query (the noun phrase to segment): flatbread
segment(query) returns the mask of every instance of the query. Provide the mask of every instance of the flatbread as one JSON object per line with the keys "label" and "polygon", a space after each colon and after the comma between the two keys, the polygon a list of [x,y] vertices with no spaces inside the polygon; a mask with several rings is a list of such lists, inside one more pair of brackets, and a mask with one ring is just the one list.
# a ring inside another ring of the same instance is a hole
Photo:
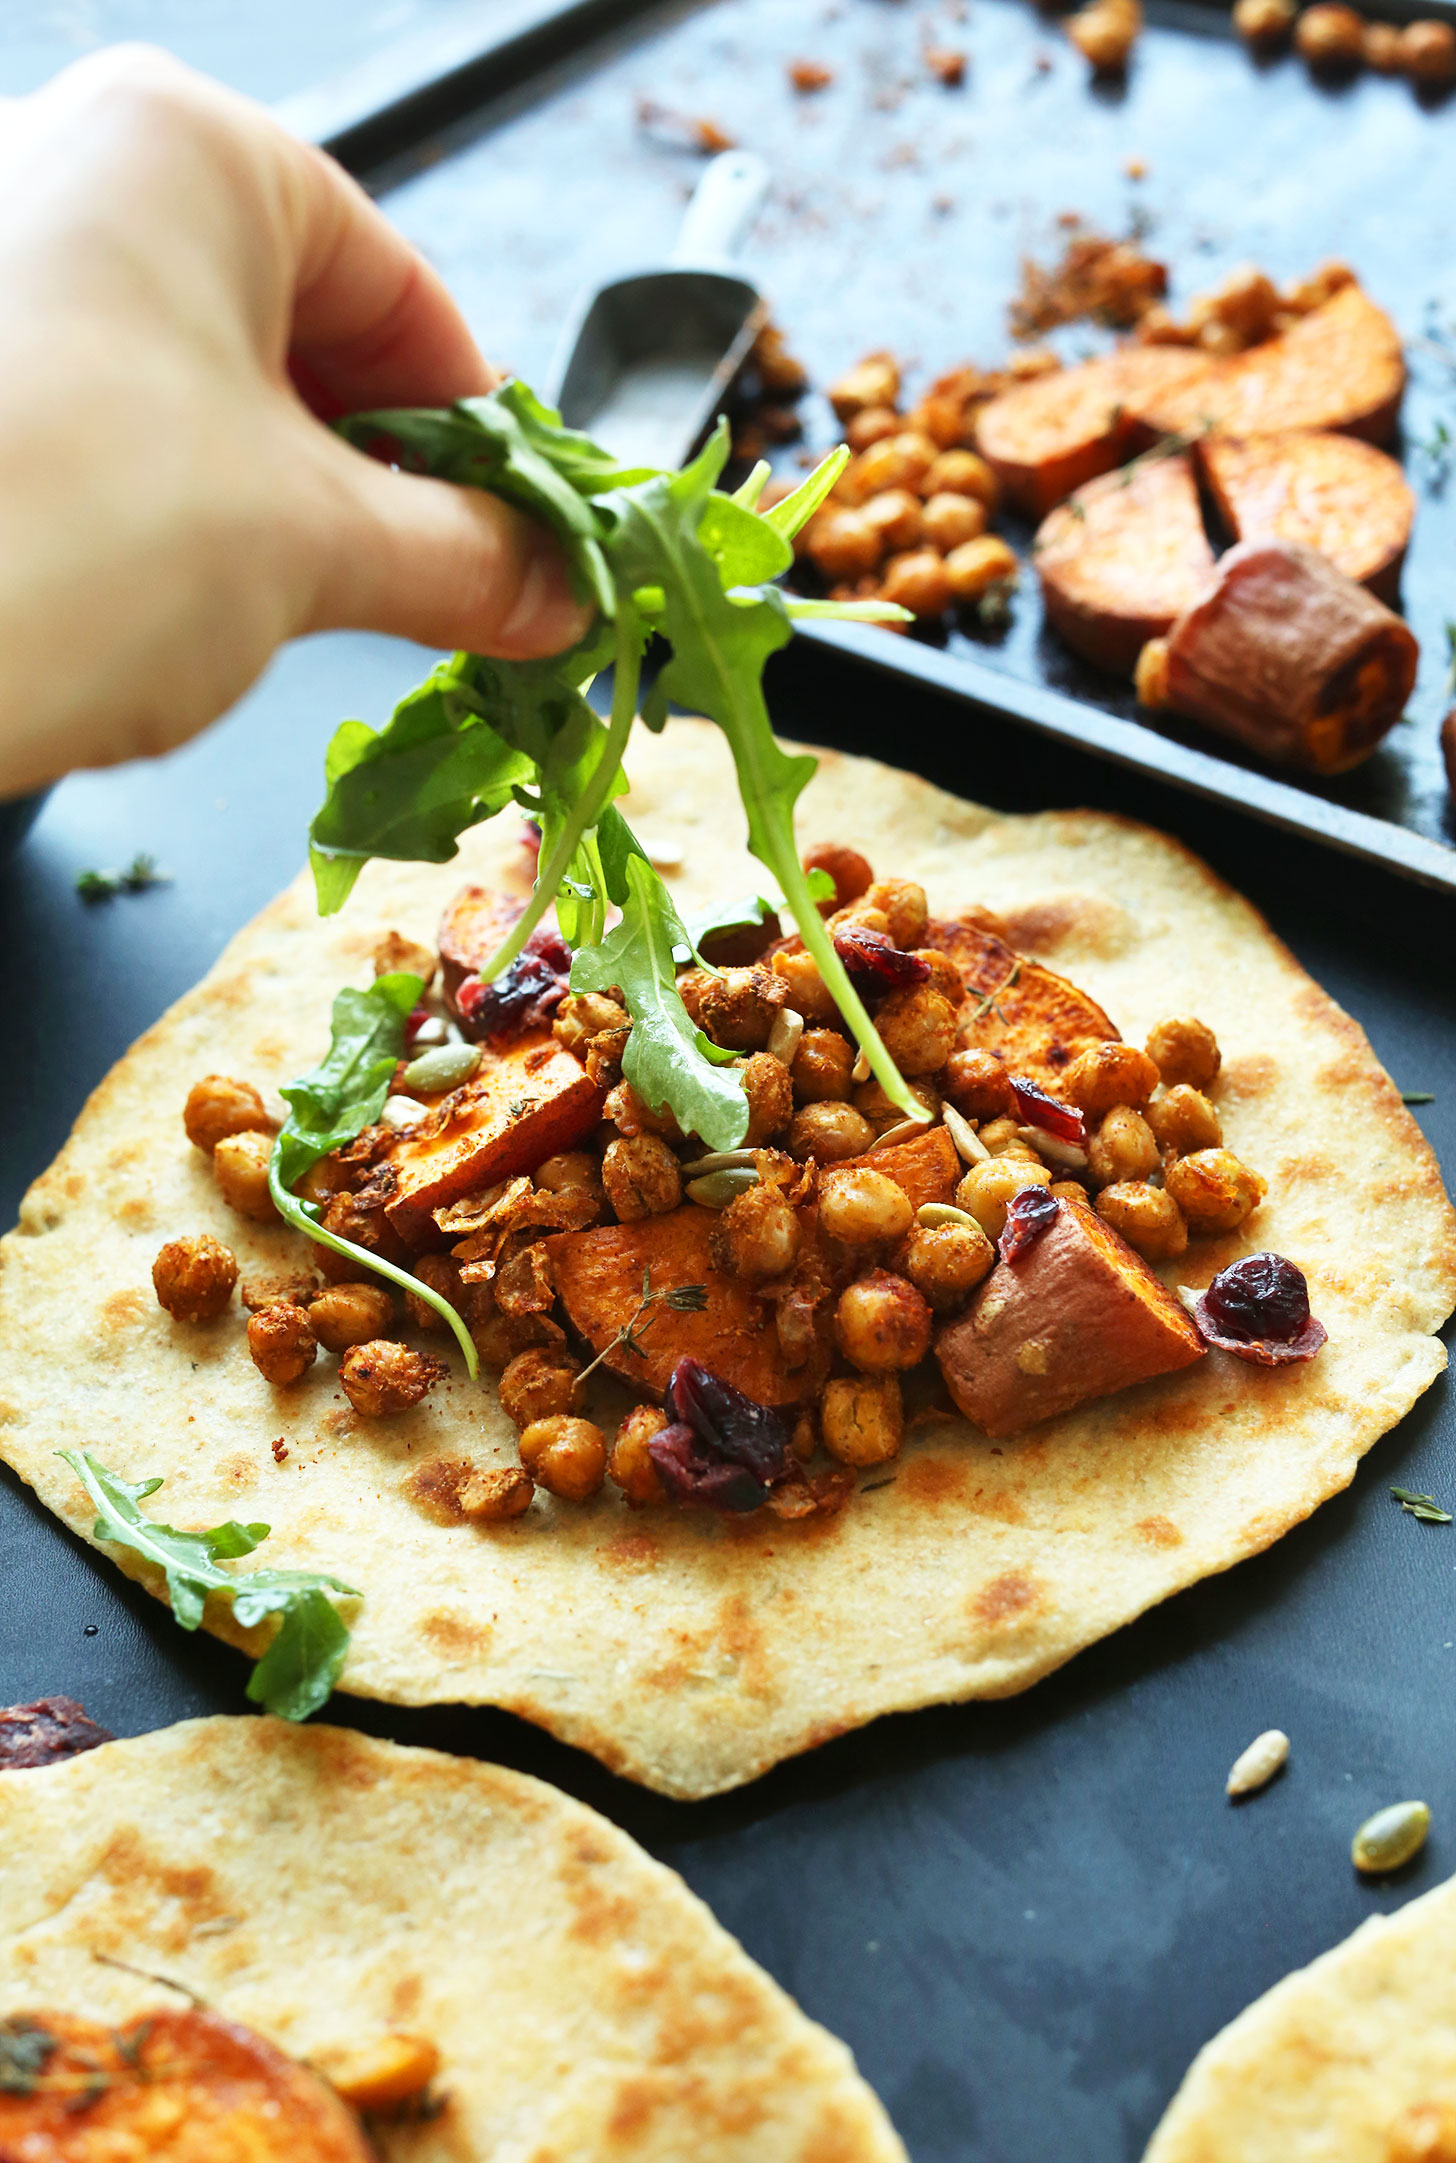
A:
{"label": "flatbread", "polygon": [[445,2109],[428,2123],[377,2132],[385,2163],[503,2163],[506,2158],[645,2163],[904,2163],[906,2153],[845,2047],[805,2017],[673,1874],[594,1812],[523,1774],[334,1730],[262,1719],[209,1718],[100,1748],[59,1766],[0,1775],[0,2013],[71,2012],[116,2024],[181,2001],[176,1991],[105,1965],[98,1954],[171,1979],[301,2059],[365,2049],[395,2030],[434,2042]]}
{"label": "flatbread", "polygon": [[[1456,2105],[1456,1880],[1450,1880],[1389,1917],[1373,1916],[1335,1949],[1287,1977],[1242,2013],[1199,2053],[1147,2149],[1144,2163],[1300,2163],[1392,2163],[1391,2131],[1406,2111],[1421,2105]],[[1430,2152],[1430,2163],[1440,2163],[1452,2150],[1444,2144]]]}
{"label": "flatbread", "polygon": [[[228,1210],[179,1116],[190,1083],[212,1069],[277,1088],[321,1056],[333,992],[368,977],[370,948],[389,927],[427,941],[462,880],[522,888],[526,871],[513,820],[475,830],[450,867],[371,865],[343,915],[321,923],[302,879],[238,936],[202,985],[161,1018],[103,1082],[0,1250],[0,1452],[75,1531],[88,1535],[95,1514],[56,1449],[85,1446],[129,1478],[166,1475],[154,1513],[190,1526],[238,1515],[274,1526],[259,1563],[324,1570],[363,1590],[343,1687],[392,1702],[481,1701],[508,1707],[663,1793],[697,1798],[749,1780],[779,1760],[895,1708],[1016,1693],[1179,1588],[1262,1550],[1350,1481],[1362,1453],[1400,1418],[1446,1363],[1434,1333],[1456,1302],[1456,1225],[1433,1155],[1360,1030],[1308,977],[1252,910],[1176,842],[1120,819],[1078,812],[1004,818],[873,762],[827,753],[802,805],[800,835],[863,847],[879,871],[923,880],[937,915],[977,901],[1008,914],[1014,935],[1100,1001],[1133,1042],[1168,1014],[1196,1012],[1217,1032],[1225,1064],[1214,1092],[1230,1146],[1270,1180],[1270,1197],[1239,1238],[1197,1243],[1169,1279],[1202,1283],[1240,1251],[1271,1246],[1303,1267],[1331,1342],[1314,1363],[1265,1372],[1220,1355],[993,1447],[959,1420],[915,1430],[900,1461],[833,1520],[714,1519],[701,1512],[632,1512],[612,1489],[584,1508],[544,1499],[506,1526],[440,1528],[402,1492],[409,1472],[435,1453],[513,1464],[516,1440],[491,1387],[473,1388],[460,1370],[411,1415],[372,1424],[352,1416],[326,1359],[293,1391],[271,1391],[250,1364],[236,1309],[212,1326],[175,1324],[154,1301],[149,1268],[163,1240],[210,1230],[233,1245],[246,1275],[297,1267],[298,1236],[250,1224]],[[723,739],[707,725],[675,719],[662,737],[633,739],[631,814],[688,912],[758,890]],[[225,1608],[208,1625],[244,1643]]]}

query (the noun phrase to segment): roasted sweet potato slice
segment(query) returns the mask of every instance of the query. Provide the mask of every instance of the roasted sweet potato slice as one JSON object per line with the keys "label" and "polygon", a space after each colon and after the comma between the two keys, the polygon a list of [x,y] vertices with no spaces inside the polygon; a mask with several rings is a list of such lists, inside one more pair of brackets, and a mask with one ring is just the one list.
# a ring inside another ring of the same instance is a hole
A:
{"label": "roasted sweet potato slice", "polygon": [[1026,1077],[1056,1093],[1062,1074],[1078,1055],[1096,1043],[1119,1039],[1119,1032],[1099,1005],[1071,982],[1021,954],[969,914],[959,920],[931,920],[925,942],[955,959],[967,987],[968,1003],[961,1013],[960,1042],[998,1054],[1014,1074]]}
{"label": "roasted sweet potato slice", "polygon": [[1146,640],[1162,634],[1197,597],[1212,574],[1215,559],[1204,530],[1196,476],[1187,454],[1142,460],[1087,484],[1047,516],[1036,537],[1033,553],[1048,621],[1072,649],[1101,668],[1130,677]]}
{"label": "roasted sweet potato slice", "polygon": [[1326,432],[1294,431],[1266,436],[1207,438],[1197,448],[1206,483],[1233,541],[1284,539],[1311,547],[1386,603],[1395,603],[1415,510],[1414,496],[1395,460],[1357,437]]}
{"label": "roasted sweet potato slice", "polygon": [[455,895],[442,916],[438,939],[444,993],[452,1001],[460,982],[490,961],[522,913],[523,904],[519,899],[474,885],[467,885]]}
{"label": "roasted sweet potato slice", "polygon": [[1179,388],[1192,386],[1215,366],[1206,355],[1185,348],[1137,346],[1020,384],[986,404],[976,418],[976,446],[997,472],[1009,505],[1030,517],[1040,518],[1083,484],[1122,465],[1138,447],[1135,414]]}
{"label": "roasted sweet potato slice", "polygon": [[554,1235],[545,1242],[558,1291],[570,1323],[595,1352],[603,1351],[640,1308],[644,1270],[657,1290],[701,1284],[708,1300],[703,1312],[651,1309],[639,1330],[641,1355],[617,1347],[603,1363],[617,1376],[660,1401],[677,1359],[690,1356],[761,1404],[780,1405],[797,1401],[812,1384],[811,1369],[790,1372],[780,1351],[771,1304],[743,1284],[716,1271],[709,1257],[709,1240],[715,1213],[689,1203],[673,1212],[640,1221]]}
{"label": "roasted sweet potato slice", "polygon": [[1419,647],[1406,624],[1320,554],[1294,543],[1249,541],[1225,553],[1210,588],[1161,641],[1151,643],[1137,675],[1141,697],[1200,721],[1272,761],[1328,775],[1348,770],[1368,755],[1401,715],[1415,681]]}
{"label": "roasted sweet potato slice", "polygon": [[950,1393],[961,1411],[992,1439],[1007,1436],[1080,1404],[1192,1364],[1204,1355],[1199,1334],[1180,1303],[1138,1255],[1092,1209],[1064,1199],[1054,1222],[1013,1262],[998,1262],[966,1313],[941,1330],[934,1348]]}
{"label": "roasted sweet potato slice", "polygon": [[1406,376],[1400,338],[1390,318],[1355,284],[1349,284],[1280,335],[1218,363],[1196,379],[1130,386],[1125,402],[1130,423],[1136,421],[1144,443],[1166,434],[1216,432],[1241,437],[1295,429],[1339,431],[1381,445],[1394,434]]}
{"label": "roasted sweet potato slice", "polygon": [[965,1170],[948,1130],[941,1125],[905,1143],[882,1148],[849,1160],[842,1168],[870,1168],[899,1184],[916,1209],[930,1203],[951,1203],[956,1185]]}
{"label": "roasted sweet potato slice", "polygon": [[604,1097],[576,1058],[556,1044],[549,1031],[536,1030],[497,1052],[487,1051],[474,1078],[455,1094],[458,1108],[442,1132],[424,1137],[403,1133],[384,1158],[397,1172],[397,1185],[385,1213],[397,1232],[414,1246],[437,1244],[433,1211],[488,1184],[530,1171],[550,1156],[574,1147],[600,1119]]}

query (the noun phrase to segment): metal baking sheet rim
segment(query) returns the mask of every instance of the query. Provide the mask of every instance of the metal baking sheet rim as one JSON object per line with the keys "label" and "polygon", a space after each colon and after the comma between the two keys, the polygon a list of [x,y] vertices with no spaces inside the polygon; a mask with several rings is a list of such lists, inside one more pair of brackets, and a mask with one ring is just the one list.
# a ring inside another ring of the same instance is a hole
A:
{"label": "metal baking sheet rim", "polygon": [[1273,825],[1311,837],[1342,852],[1385,867],[1435,889],[1456,894],[1456,851],[1405,827],[1341,805],[1272,776],[1230,764],[1216,754],[1185,745],[1056,692],[1024,682],[916,640],[850,624],[805,623],[798,635],[874,666],[889,676],[910,676],[1002,720],[1010,720]]}

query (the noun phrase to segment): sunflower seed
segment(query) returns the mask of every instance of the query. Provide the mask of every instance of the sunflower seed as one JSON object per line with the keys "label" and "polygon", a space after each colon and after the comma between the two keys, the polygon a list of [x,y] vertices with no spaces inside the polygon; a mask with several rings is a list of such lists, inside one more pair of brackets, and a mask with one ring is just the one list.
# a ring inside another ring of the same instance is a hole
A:
{"label": "sunflower seed", "polygon": [[856,1059],[852,1072],[851,1079],[853,1083],[860,1084],[869,1079],[871,1072],[870,1062],[867,1053],[861,1048]]}
{"label": "sunflower seed", "polygon": [[1226,1793],[1231,1797],[1239,1797],[1263,1788],[1281,1768],[1289,1756],[1290,1744],[1288,1736],[1278,1729],[1271,1729],[1260,1734],[1237,1758],[1226,1779]]}
{"label": "sunflower seed", "polygon": [[1422,1801],[1406,1801],[1385,1807],[1367,1819],[1358,1829],[1352,1841],[1351,1858],[1356,1869],[1366,1875],[1384,1874],[1401,1868],[1419,1852],[1427,1837],[1431,1814],[1428,1806]]}
{"label": "sunflower seed", "polygon": [[1077,1170],[1085,1169],[1088,1163],[1087,1154],[1081,1147],[1052,1134],[1046,1129],[1028,1125],[1017,1128],[1019,1137],[1030,1144],[1046,1162]]}
{"label": "sunflower seed", "polygon": [[988,1161],[991,1154],[970,1124],[953,1106],[948,1103],[943,1106],[944,1123],[962,1160],[970,1164]]}
{"label": "sunflower seed", "polygon": [[738,1196],[759,1183],[757,1171],[746,1167],[722,1169],[690,1181],[685,1190],[689,1199],[701,1206],[714,1209],[724,1209]]}
{"label": "sunflower seed", "polygon": [[804,1017],[793,1009],[784,1007],[776,1016],[769,1035],[766,1048],[769,1054],[786,1066],[791,1066],[803,1035],[805,1026]]}
{"label": "sunflower seed", "polygon": [[927,1122],[923,1119],[907,1119],[882,1132],[870,1146],[870,1152],[910,1141],[927,1130]]}

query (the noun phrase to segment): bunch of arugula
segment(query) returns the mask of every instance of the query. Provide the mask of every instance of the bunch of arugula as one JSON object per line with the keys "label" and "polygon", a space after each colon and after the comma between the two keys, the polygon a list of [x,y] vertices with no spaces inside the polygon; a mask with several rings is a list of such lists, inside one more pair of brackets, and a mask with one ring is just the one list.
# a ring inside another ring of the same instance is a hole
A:
{"label": "bunch of arugula", "polygon": [[306,1572],[257,1570],[239,1577],[219,1566],[253,1552],[270,1533],[269,1525],[231,1520],[201,1533],[184,1532],[146,1517],[138,1505],[164,1484],[161,1477],[133,1484],[111,1472],[87,1451],[58,1452],[76,1473],[99,1512],[92,1537],[128,1547],[163,1572],[174,1616],[183,1629],[194,1632],[201,1624],[208,1593],[216,1591],[230,1596],[237,1623],[250,1629],[275,1612],[282,1617],[280,1629],[253,1668],[247,1697],[274,1715],[299,1722],[324,1705],[347,1657],[350,1635],[329,1595],[357,1598],[356,1590],[331,1577]]}
{"label": "bunch of arugula", "polygon": [[[826,499],[848,452],[833,453],[784,501],[758,512],[769,467],[761,464],[732,496],[715,488],[729,451],[726,423],[681,473],[623,468],[587,437],[570,429],[519,382],[445,410],[404,410],[356,416],[337,425],[350,440],[415,471],[493,491],[546,521],[560,538],[578,584],[599,611],[586,639],[563,657],[510,663],[459,653],[402,702],[381,732],[351,720],[338,729],[327,754],[327,797],[311,828],[311,853],[321,913],[340,909],[369,857],[445,862],[463,830],[516,802],[541,825],[538,879],[523,915],[480,974],[489,981],[506,970],[552,903],[572,954],[573,991],[619,989],[633,1021],[622,1070],[639,1095],[716,1150],[738,1147],[747,1131],[748,1105],[731,1059],[694,1026],[675,987],[676,970],[694,955],[707,927],[688,932],[663,883],[613,802],[628,787],[621,762],[639,701],[643,652],[654,636],[671,649],[641,710],[645,726],[660,731],[672,700],[710,716],[728,737],[747,816],[750,848],[777,880],[781,900],[886,1093],[911,1119],[925,1116],[888,1054],[836,952],[794,843],[794,807],[817,762],[784,754],[774,737],[761,686],[766,660],[789,639],[796,615],[904,621],[904,611],[885,604],[801,601],[773,583],[792,563],[791,537]],[[611,710],[604,724],[584,694],[609,660],[614,670]]]}

